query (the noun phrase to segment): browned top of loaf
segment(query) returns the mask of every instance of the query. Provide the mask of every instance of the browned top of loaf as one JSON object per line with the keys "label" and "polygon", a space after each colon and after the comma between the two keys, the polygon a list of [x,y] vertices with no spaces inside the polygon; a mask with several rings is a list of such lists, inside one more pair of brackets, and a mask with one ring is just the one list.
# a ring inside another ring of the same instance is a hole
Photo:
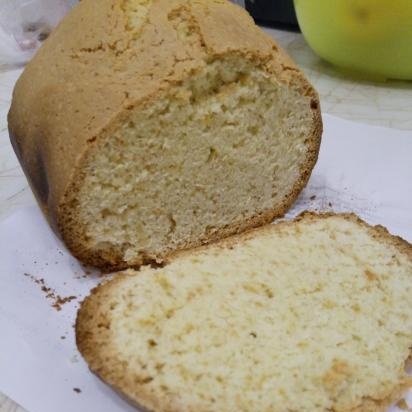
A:
{"label": "browned top of loaf", "polygon": [[[60,24],[26,68],[16,85],[9,115],[9,129],[12,142],[36,195],[45,212],[49,213],[52,221],[57,218],[59,207],[63,204],[72,179],[82,158],[96,140],[112,130],[127,116],[127,111],[155,97],[159,92],[185,79],[189,73],[199,70],[212,59],[222,55],[239,54],[251,59],[280,81],[293,84],[304,94],[317,96],[309,83],[272,39],[258,28],[243,9],[225,0],[153,0],[144,24],[139,28],[132,25],[127,10],[133,0],[83,0]],[[178,36],[175,19],[181,16],[186,19],[194,34],[194,41],[182,41]]]}

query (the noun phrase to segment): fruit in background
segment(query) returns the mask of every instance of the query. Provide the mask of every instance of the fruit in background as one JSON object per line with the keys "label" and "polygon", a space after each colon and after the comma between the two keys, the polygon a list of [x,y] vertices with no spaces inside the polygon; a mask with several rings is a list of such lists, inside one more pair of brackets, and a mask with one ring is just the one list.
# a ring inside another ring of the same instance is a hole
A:
{"label": "fruit in background", "polygon": [[323,58],[340,67],[375,77],[412,80],[412,0],[295,0],[295,6],[299,23],[303,33],[310,46]]}

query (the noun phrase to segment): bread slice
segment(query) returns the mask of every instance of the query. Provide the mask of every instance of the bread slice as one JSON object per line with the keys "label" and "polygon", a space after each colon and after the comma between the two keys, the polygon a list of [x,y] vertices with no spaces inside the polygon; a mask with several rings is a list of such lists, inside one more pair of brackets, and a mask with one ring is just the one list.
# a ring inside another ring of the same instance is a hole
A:
{"label": "bread slice", "polygon": [[322,215],[306,214],[294,221],[270,225],[210,246],[179,254],[164,268],[143,267],[140,272],[129,271],[96,288],[82,304],[78,314],[76,330],[78,348],[94,372],[137,405],[156,412],[281,412],[288,411],[311,412],[360,412],[383,411],[412,381],[404,371],[412,346],[412,246],[401,239],[392,236],[382,227],[371,227],[352,215]]}
{"label": "bread slice", "polygon": [[283,215],[305,185],[317,158],[322,129],[318,96],[304,76],[270,37],[259,29],[244,9],[225,0],[98,0],[82,0],[64,20],[27,67],[16,85],[9,117],[9,127],[12,143],[41,206],[74,255],[85,263],[111,270],[137,266],[153,261],[162,261],[177,250],[190,248],[271,221],[274,217]]}

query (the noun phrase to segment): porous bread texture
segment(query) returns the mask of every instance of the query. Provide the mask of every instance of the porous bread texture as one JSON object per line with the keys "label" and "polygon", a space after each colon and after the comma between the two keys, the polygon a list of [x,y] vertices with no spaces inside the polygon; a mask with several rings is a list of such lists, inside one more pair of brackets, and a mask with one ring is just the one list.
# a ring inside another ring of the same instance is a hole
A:
{"label": "porous bread texture", "polygon": [[87,248],[105,253],[106,248],[128,267],[139,264],[146,259],[158,260],[177,249],[193,247],[226,230],[226,235],[250,225],[257,214],[265,214],[267,219],[282,215],[305,182],[308,174],[302,177],[302,171],[311,168],[315,153],[308,160],[307,134],[312,125],[312,114],[306,108],[307,102],[297,93],[276,84],[262,72],[252,68],[250,63],[237,58],[212,62],[198,75],[189,79],[182,87],[174,88],[163,98],[133,113],[121,129],[94,152],[85,169],[85,178],[77,196],[78,204],[66,212],[74,216],[73,223],[85,229],[80,235]]}
{"label": "porous bread texture", "polygon": [[131,270],[96,288],[82,304],[77,317],[76,332],[78,348],[94,372],[133,402],[151,411],[162,412],[250,411],[269,412],[362,412],[383,411],[412,381],[404,370],[412,345],[412,246],[399,238],[393,237],[383,227],[371,227],[352,215],[319,215],[307,214],[295,221],[270,225],[194,251],[181,253],[164,268],[156,269],[144,267],[138,272]]}
{"label": "porous bread texture", "polygon": [[263,224],[284,213],[305,185],[317,158],[322,129],[318,96],[302,74],[270,37],[261,31],[243,9],[227,1],[207,0],[101,0],[98,8],[93,0],[83,0],[63,21],[28,66],[17,83],[9,116],[10,135],[16,152],[41,206],[74,255],[84,262],[110,271],[154,261],[165,261],[176,250],[189,248]]}

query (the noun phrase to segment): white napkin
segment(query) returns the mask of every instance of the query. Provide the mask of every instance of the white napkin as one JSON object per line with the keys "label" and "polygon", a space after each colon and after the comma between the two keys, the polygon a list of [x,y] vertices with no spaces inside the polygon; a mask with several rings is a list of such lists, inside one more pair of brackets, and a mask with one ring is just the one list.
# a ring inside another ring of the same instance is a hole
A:
{"label": "white napkin", "polygon": [[[87,275],[84,268],[71,256],[51,231],[37,206],[18,211],[0,224],[0,390],[31,412],[106,412],[135,411],[90,372],[75,346],[73,325],[79,302],[101,279],[96,273]],[[292,216],[305,209],[344,211],[354,211],[371,224],[383,224],[393,233],[412,241],[412,133],[373,127],[354,123],[325,115],[325,131],[319,160],[308,186],[301,195],[288,217]],[[77,297],[66,303],[60,302],[71,296]],[[412,407],[412,394],[408,393],[408,400]],[[391,411],[400,410],[394,407]]]}

